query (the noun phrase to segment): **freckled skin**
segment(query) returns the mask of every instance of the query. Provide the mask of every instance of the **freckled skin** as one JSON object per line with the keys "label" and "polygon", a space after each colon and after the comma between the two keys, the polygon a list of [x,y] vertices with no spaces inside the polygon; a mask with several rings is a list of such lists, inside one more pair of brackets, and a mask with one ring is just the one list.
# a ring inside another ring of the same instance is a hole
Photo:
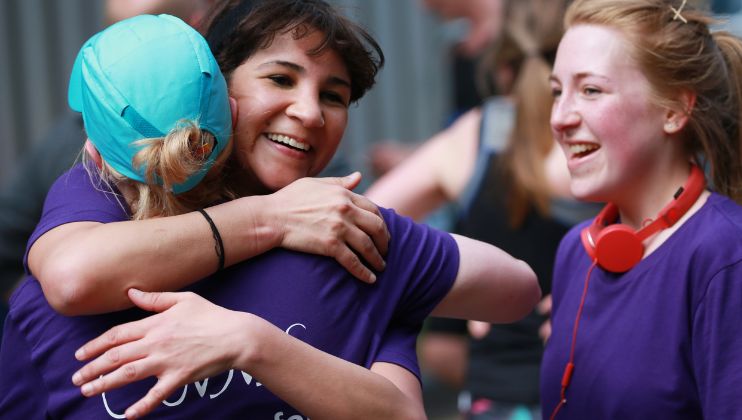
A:
{"label": "freckled skin", "polygon": [[[571,177],[571,190],[576,197],[582,200],[624,202],[635,201],[642,189],[646,189],[648,180],[665,183],[662,172],[677,156],[663,131],[666,110],[650,102],[650,84],[629,55],[631,46],[620,31],[603,26],[589,25],[576,25],[569,29],[560,44],[555,63],[552,84],[555,96],[551,123],[554,134],[567,156]],[[572,142],[584,142],[597,145],[599,149],[581,158],[571,155],[568,145]]]}

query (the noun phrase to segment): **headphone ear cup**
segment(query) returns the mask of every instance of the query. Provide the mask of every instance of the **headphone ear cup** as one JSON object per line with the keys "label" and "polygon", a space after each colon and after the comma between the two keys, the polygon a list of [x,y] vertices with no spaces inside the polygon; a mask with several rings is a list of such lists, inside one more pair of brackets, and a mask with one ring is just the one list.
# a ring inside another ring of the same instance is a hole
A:
{"label": "headphone ear cup", "polygon": [[602,229],[595,239],[595,248],[594,253],[598,263],[605,270],[616,273],[622,273],[627,271],[640,262],[644,253],[644,245],[633,229],[628,226],[620,224],[613,224]]}

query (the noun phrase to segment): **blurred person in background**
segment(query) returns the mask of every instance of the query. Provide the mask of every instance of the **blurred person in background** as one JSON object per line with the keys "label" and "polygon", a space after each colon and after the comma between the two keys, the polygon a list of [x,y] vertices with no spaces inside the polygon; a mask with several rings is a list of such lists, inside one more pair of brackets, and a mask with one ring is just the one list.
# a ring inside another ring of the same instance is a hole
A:
{"label": "blurred person in background", "polygon": [[[455,40],[450,49],[448,56],[451,67],[450,72],[450,84],[452,91],[452,99],[446,125],[468,110],[479,105],[484,98],[492,94],[493,87],[490,79],[479,79],[475,77],[480,62],[487,49],[497,37],[501,31],[504,0],[416,0],[424,8],[437,16],[447,31],[453,33]],[[401,162],[413,152],[415,145],[403,143],[396,139],[386,139],[371,145],[369,163],[374,176],[379,177]]]}
{"label": "blurred person in background", "polygon": [[[552,100],[549,82],[550,68],[561,33],[561,18],[568,2],[547,0],[504,2],[504,28],[488,54],[486,72],[501,94],[487,99],[482,105],[464,114],[448,128],[424,143],[415,153],[376,182],[366,193],[375,202],[420,220],[445,203],[456,203],[458,210],[454,231],[495,245],[528,262],[536,270],[544,296],[550,292],[552,268],[558,243],[571,226],[595,214],[599,207],[574,201],[569,191],[569,174],[564,157],[552,138],[549,121]],[[544,340],[548,332],[549,299],[539,309],[515,324],[493,326],[470,322],[468,335],[466,324],[460,321],[432,319],[420,345],[421,365],[450,385],[464,390],[460,399],[461,413],[470,419],[519,419],[540,418],[539,393],[539,372]]]}

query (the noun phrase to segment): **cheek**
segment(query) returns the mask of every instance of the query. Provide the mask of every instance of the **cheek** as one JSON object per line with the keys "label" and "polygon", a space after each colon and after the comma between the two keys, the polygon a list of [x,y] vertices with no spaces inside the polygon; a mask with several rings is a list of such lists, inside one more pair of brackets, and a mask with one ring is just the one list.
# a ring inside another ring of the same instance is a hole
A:
{"label": "cheek", "polygon": [[249,131],[266,120],[268,115],[270,115],[276,107],[275,101],[268,100],[272,97],[271,94],[262,94],[255,88],[253,94],[243,96],[239,99],[238,104],[239,113],[238,118],[238,126],[244,131]]}
{"label": "cheek", "polygon": [[348,115],[347,111],[344,110],[331,113],[326,116],[326,124],[325,126],[327,138],[326,139],[328,148],[332,147],[333,151],[339,144],[347,127]]}
{"label": "cheek", "polygon": [[337,145],[341,140],[347,127],[348,116],[347,111],[332,116],[328,122],[328,129],[329,143]]}
{"label": "cheek", "polygon": [[347,112],[340,115],[326,115],[325,120],[325,129],[324,134],[323,147],[317,149],[319,152],[310,172],[310,176],[314,176],[323,170],[335,154],[339,146],[345,131],[347,124]]}
{"label": "cheek", "polygon": [[610,158],[618,163],[642,162],[654,153],[653,148],[657,145],[658,131],[658,122],[661,118],[657,110],[640,101],[635,101],[607,107],[602,114],[596,133],[601,140],[602,146],[610,152]]}

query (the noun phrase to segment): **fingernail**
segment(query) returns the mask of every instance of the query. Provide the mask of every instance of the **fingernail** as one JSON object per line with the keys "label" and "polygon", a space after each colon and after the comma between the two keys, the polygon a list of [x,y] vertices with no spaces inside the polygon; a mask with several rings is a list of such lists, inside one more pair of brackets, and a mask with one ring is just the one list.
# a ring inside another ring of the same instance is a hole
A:
{"label": "fingernail", "polygon": [[138,289],[134,288],[131,288],[130,291],[133,295],[140,296],[142,295],[142,291]]}
{"label": "fingernail", "polygon": [[138,414],[135,409],[130,409],[125,412],[126,419],[134,419],[138,418]]}
{"label": "fingernail", "polygon": [[81,388],[81,392],[85,395],[87,396],[88,395],[92,392],[92,385],[89,383],[85,383]]}
{"label": "fingernail", "polygon": [[83,348],[79,348],[75,353],[75,355],[76,359],[81,360],[83,360],[85,355],[85,352]]}
{"label": "fingernail", "polygon": [[81,374],[78,372],[77,372],[73,375],[72,380],[73,384],[77,386],[79,386],[81,382],[82,378]]}

